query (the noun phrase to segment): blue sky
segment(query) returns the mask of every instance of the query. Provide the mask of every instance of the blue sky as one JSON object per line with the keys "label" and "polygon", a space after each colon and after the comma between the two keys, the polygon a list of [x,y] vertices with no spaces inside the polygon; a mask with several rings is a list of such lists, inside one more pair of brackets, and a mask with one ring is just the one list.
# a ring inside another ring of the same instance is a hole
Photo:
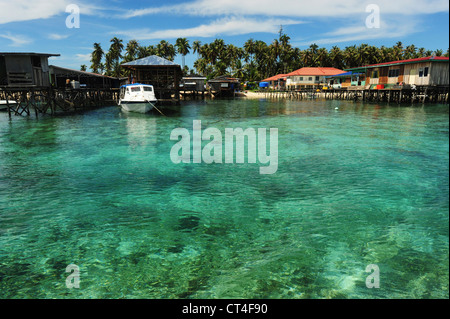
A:
{"label": "blue sky", "polygon": [[[441,49],[446,51],[449,46],[449,4],[447,0],[264,0],[172,0],[168,1],[74,0],[0,0],[0,52],[35,52],[58,53],[62,56],[51,59],[49,63],[64,67],[79,69],[81,63],[90,66],[90,55],[94,42],[100,42],[105,51],[109,50],[110,40],[114,35],[124,40],[124,45],[133,38],[143,45],[157,44],[164,39],[174,44],[177,37],[186,37],[192,42],[199,39],[202,43],[212,42],[216,37],[241,47],[249,38],[272,42],[282,25],[285,33],[290,36],[292,45],[304,49],[314,42],[328,49],[335,45],[344,48],[349,45],[365,43],[378,46],[391,46],[401,40],[405,46],[412,44],[432,50]],[[69,15],[65,10],[70,3],[80,7],[80,28],[66,28],[66,20]],[[380,28],[370,28],[366,27],[366,20],[373,12],[365,12],[369,4],[376,4],[380,11]],[[197,57],[191,54],[186,59],[186,64],[191,67]],[[181,56],[174,61],[181,64]]]}

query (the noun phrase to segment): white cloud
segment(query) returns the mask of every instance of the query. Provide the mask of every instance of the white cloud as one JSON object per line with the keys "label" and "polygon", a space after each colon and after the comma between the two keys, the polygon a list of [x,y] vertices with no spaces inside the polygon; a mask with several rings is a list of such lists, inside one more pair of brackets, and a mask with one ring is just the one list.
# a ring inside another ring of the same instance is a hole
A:
{"label": "white cloud", "polygon": [[217,19],[209,24],[198,25],[197,27],[181,29],[173,29],[154,31],[148,29],[144,29],[112,32],[112,34],[117,34],[139,40],[162,39],[167,39],[183,37],[212,37],[220,35],[237,35],[261,32],[272,33],[276,33],[279,31],[280,25],[291,25],[304,23],[301,21],[290,19],[259,19],[236,17]]}
{"label": "white cloud", "polygon": [[91,58],[91,54],[90,53],[88,54],[76,54],[75,56],[78,61],[80,61],[89,62]]}
{"label": "white cloud", "polygon": [[382,14],[399,14],[403,15],[426,14],[449,11],[449,4],[447,0],[376,0],[347,0],[343,1],[331,0],[312,1],[308,0],[248,0],[244,1],[240,0],[197,0],[169,6],[152,7],[136,10],[131,10],[121,16],[127,18],[163,13],[198,16],[241,15],[259,15],[272,16],[297,17],[339,17],[360,14],[364,14],[366,7],[370,4],[376,3],[380,8]]}
{"label": "white cloud", "polygon": [[64,35],[53,33],[54,34],[49,34],[48,37],[49,39],[54,40],[61,40],[66,39],[70,36],[68,35]]}
{"label": "white cloud", "polygon": [[67,0],[35,0],[31,1],[27,0],[18,0],[12,1],[4,0],[0,0],[0,24],[3,24],[11,22],[32,20],[37,19],[44,19],[65,11],[66,6],[70,2]]}
{"label": "white cloud", "polygon": [[69,0],[0,0],[0,24],[4,24],[14,22],[26,21],[40,19],[46,19],[61,14],[66,14],[66,8],[69,4],[76,3],[80,9],[80,14],[90,15],[97,14],[105,9],[89,4],[83,3],[78,0],[77,1]]}
{"label": "white cloud", "polygon": [[0,37],[3,38],[7,39],[12,41],[13,42],[9,45],[13,47],[18,47],[23,46],[32,42],[32,40],[25,36],[21,35],[14,35],[9,32],[5,32],[7,33],[0,34]]}

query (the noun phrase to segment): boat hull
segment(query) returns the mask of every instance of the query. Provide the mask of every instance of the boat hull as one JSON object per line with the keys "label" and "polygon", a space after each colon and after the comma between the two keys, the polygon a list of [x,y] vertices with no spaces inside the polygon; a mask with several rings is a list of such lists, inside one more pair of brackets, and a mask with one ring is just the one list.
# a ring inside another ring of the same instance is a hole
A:
{"label": "boat hull", "polygon": [[150,112],[153,108],[153,104],[146,102],[126,102],[122,101],[121,103],[121,107],[123,111],[127,112],[140,113],[146,113]]}
{"label": "boat hull", "polygon": [[[8,105],[6,100],[0,100],[0,111],[6,110],[8,109]],[[10,107],[15,106],[18,104],[14,101],[9,101],[9,103]]]}

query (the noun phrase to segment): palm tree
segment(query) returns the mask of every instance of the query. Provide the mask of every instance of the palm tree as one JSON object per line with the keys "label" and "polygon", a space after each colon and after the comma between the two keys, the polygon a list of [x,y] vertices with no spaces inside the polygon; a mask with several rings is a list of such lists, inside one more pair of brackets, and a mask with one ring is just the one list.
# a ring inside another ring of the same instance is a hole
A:
{"label": "palm tree", "polygon": [[358,67],[359,66],[357,60],[358,62],[358,55],[356,47],[356,45],[354,45],[352,46],[346,47],[345,51],[344,52],[344,58],[345,64],[347,68],[356,67]]}
{"label": "palm tree", "polygon": [[410,59],[417,58],[417,47],[416,49],[415,45],[410,45],[406,47],[404,54],[404,58],[406,59]]}
{"label": "palm tree", "polygon": [[176,47],[178,53],[182,55],[182,66],[183,70],[185,66],[185,56],[190,53],[191,46],[190,48],[189,41],[185,38],[178,38],[176,41],[175,47]]}
{"label": "palm tree", "polygon": [[107,52],[105,56],[105,62],[104,66],[106,74],[107,75],[109,76],[112,75],[113,66],[114,62],[113,56],[112,56],[111,52]]}
{"label": "palm tree", "polygon": [[82,66],[81,64],[80,71],[86,72],[87,68],[87,67],[84,63]]}
{"label": "palm tree", "polygon": [[317,62],[320,67],[325,67],[329,65],[328,58],[328,52],[326,48],[319,48],[317,52]]}
{"label": "palm tree", "polygon": [[173,61],[176,55],[176,51],[174,46],[166,41],[165,40],[161,40],[159,44],[156,47],[156,55],[157,55],[168,60]]}
{"label": "palm tree", "polygon": [[193,46],[192,47],[194,55],[196,52],[197,54],[197,58],[201,58],[200,57],[201,41],[197,40],[193,42]]}
{"label": "palm tree", "polygon": [[370,64],[368,61],[369,61],[370,55],[369,48],[368,44],[361,44],[357,49],[357,61],[356,61],[359,66],[362,66]]}
{"label": "palm tree", "polygon": [[138,53],[139,43],[135,40],[130,40],[127,45],[126,49],[126,53],[125,57],[124,62],[128,62],[132,61],[136,59]]}
{"label": "palm tree", "polygon": [[194,63],[194,68],[195,68],[197,73],[204,76],[206,75],[207,66],[208,64],[206,60],[207,59],[202,58],[198,58]]}
{"label": "palm tree", "polygon": [[91,55],[91,63],[92,61],[91,69],[93,73],[99,73],[99,70],[102,59],[104,55],[104,52],[101,47],[100,43],[94,43],[94,50]]}
{"label": "palm tree", "polygon": [[146,57],[150,55],[149,52],[148,48],[144,46],[138,46],[136,49],[136,57],[137,59],[141,59]]}
{"label": "palm tree", "polygon": [[111,44],[109,52],[110,52],[114,61],[118,61],[121,57],[122,59],[122,50],[124,49],[123,40],[116,37],[114,37],[114,38],[110,40]]}
{"label": "palm tree", "polygon": [[[252,38],[248,40],[247,41],[244,45],[244,48],[246,55],[250,60],[251,61],[253,61],[253,56],[255,53],[255,43],[253,39]],[[247,60],[246,58],[246,62],[249,62],[248,58]]]}
{"label": "palm tree", "polygon": [[440,57],[444,55],[442,54],[444,54],[442,49],[439,49],[435,51],[434,54],[436,57]]}
{"label": "palm tree", "polygon": [[401,41],[399,41],[393,48],[393,59],[397,61],[398,60],[402,60],[403,58],[404,52],[403,45]]}
{"label": "palm tree", "polygon": [[335,46],[334,45],[329,53],[329,55],[330,65],[335,68],[339,69],[343,69],[344,67],[344,62],[343,64],[344,56],[342,51],[339,47]]}

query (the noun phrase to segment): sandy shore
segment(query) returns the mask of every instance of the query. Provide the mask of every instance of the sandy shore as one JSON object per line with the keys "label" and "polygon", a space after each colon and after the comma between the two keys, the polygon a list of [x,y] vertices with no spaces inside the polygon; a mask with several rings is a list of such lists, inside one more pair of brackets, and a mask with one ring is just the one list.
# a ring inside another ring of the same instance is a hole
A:
{"label": "sandy shore", "polygon": [[238,96],[250,99],[260,99],[265,98],[265,93],[259,93],[247,91],[242,93]]}

